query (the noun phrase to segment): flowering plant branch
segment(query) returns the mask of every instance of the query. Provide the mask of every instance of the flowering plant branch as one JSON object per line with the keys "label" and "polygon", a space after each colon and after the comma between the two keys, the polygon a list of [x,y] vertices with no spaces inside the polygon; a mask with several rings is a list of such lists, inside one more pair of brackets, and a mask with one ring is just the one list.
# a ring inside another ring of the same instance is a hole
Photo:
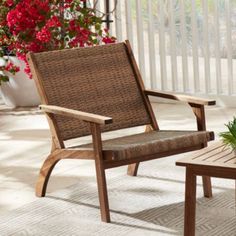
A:
{"label": "flowering plant branch", "polygon": [[[15,54],[19,59],[24,61],[26,65],[25,71],[31,79],[31,73],[26,58],[27,52],[39,52],[51,50],[58,50],[66,48],[81,47],[96,45],[103,43],[111,43],[115,42],[115,38],[110,36],[108,30],[102,27],[102,17],[97,16],[95,8],[89,7],[83,8],[84,0],[5,0],[0,0],[0,57],[7,53],[11,52]],[[13,74],[20,70],[15,66],[5,57],[5,65],[0,65],[0,71],[7,71],[13,73]],[[0,81],[6,81],[10,78],[2,72],[0,76]]]}

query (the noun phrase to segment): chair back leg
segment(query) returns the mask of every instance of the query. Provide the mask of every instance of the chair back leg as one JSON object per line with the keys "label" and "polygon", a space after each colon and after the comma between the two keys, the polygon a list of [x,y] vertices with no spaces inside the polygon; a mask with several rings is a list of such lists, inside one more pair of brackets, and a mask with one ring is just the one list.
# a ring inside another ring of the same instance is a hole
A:
{"label": "chair back leg", "polygon": [[138,168],[140,163],[138,163],[140,162],[128,165],[127,174],[131,176],[137,176]]}
{"label": "chair back leg", "polygon": [[[127,174],[131,176],[137,176],[137,174],[140,162],[139,162],[132,164],[128,165]],[[150,125],[146,125],[145,132],[149,132],[155,129]],[[159,127],[155,128],[158,129],[158,128]]]}

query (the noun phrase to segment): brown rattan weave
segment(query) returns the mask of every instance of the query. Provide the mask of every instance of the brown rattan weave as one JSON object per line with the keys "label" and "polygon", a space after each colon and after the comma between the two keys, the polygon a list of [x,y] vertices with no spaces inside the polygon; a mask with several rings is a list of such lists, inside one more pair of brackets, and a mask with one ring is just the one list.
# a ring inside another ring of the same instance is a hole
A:
{"label": "brown rattan weave", "polygon": [[[133,69],[130,63],[124,43],[112,45],[108,45],[88,48],[40,53],[34,55],[34,59],[38,66],[38,72],[42,80],[42,85],[48,100],[48,104],[55,105],[67,108],[108,116],[113,118],[113,123],[103,128],[104,131],[120,129],[135,126],[142,125],[150,123],[150,119],[145,107],[143,100],[136,81]],[[55,117],[60,133],[62,139],[65,140],[82,136],[90,133],[86,123],[77,120],[56,115]]]}
{"label": "brown rattan weave", "polygon": [[[102,142],[104,152],[105,151],[113,151],[113,160],[123,160],[135,158],[139,156],[146,156],[151,155],[154,153],[161,153],[166,152],[169,150],[178,150],[200,145],[209,141],[212,139],[213,133],[206,131],[166,131],[163,130],[159,131],[152,131],[147,133],[143,133],[122,137],[106,140]],[[74,148],[92,148],[92,144],[85,144]]]}

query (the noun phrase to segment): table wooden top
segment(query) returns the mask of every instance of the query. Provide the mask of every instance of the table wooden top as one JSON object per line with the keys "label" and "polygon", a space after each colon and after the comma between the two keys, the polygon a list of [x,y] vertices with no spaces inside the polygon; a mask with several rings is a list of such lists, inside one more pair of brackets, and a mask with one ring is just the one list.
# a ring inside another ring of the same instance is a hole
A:
{"label": "table wooden top", "polygon": [[206,148],[200,150],[196,152],[196,153],[182,159],[176,162],[176,165],[183,166],[198,166],[221,167],[228,168],[232,169],[232,168],[236,169],[236,155],[234,151],[233,152],[231,148],[225,146],[222,142],[215,142],[215,143]]}

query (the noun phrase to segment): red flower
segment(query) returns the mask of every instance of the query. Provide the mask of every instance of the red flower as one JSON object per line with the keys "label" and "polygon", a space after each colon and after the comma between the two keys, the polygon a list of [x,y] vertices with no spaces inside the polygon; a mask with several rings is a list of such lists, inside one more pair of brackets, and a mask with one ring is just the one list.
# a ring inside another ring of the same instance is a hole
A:
{"label": "red flower", "polygon": [[28,75],[31,80],[32,76],[32,75],[28,62],[26,62],[26,66],[24,70],[25,73],[28,74]]}
{"label": "red flower", "polygon": [[8,6],[10,7],[13,6],[14,2],[13,0],[6,0],[7,7]]}
{"label": "red flower", "polygon": [[12,62],[10,62],[5,66],[5,70],[13,74],[17,73],[20,69],[17,65],[16,67]]}
{"label": "red flower", "polygon": [[101,40],[106,44],[115,43],[116,42],[116,38],[112,37],[107,37],[109,36],[105,37]]}
{"label": "red flower", "polygon": [[18,59],[26,62],[26,60],[27,62],[26,55],[19,52],[17,52],[16,55]]}
{"label": "red flower", "polygon": [[[84,8],[83,4],[86,0],[64,0],[64,5],[57,0],[4,0],[5,5],[9,9],[8,13],[5,13],[4,17],[0,16],[0,31],[3,27],[8,30],[13,37],[7,38],[0,35],[0,45],[3,44],[8,45],[8,50],[12,50],[16,54],[18,58],[26,63],[25,72],[31,77],[30,69],[26,59],[27,52],[39,52],[58,49],[77,47],[82,47],[96,45],[102,43],[114,43],[116,38],[110,37],[107,29],[102,29],[101,20],[96,14],[96,10],[92,8]],[[13,67],[11,64],[7,66],[7,70],[12,70],[17,71],[18,69]]]}
{"label": "red flower", "polygon": [[48,25],[46,26],[50,28],[55,27],[61,27],[61,24],[57,16],[53,16],[52,18],[48,20],[46,25]]}
{"label": "red flower", "polygon": [[50,41],[51,37],[51,33],[47,27],[43,27],[41,31],[40,31],[36,34],[36,38],[40,41],[44,43],[46,43]]}

